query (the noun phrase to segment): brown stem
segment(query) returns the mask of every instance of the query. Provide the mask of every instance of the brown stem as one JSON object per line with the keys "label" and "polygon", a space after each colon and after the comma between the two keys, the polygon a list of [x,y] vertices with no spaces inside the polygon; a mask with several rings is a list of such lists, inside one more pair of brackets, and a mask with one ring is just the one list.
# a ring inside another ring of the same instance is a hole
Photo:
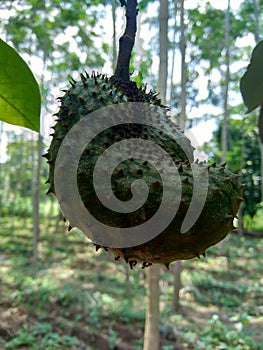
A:
{"label": "brown stem", "polygon": [[129,70],[131,54],[134,44],[137,27],[136,23],[137,11],[137,0],[127,0],[126,17],[126,25],[125,32],[119,40],[119,51],[116,69],[115,70],[114,77],[118,79],[126,82],[130,81],[130,70]]}

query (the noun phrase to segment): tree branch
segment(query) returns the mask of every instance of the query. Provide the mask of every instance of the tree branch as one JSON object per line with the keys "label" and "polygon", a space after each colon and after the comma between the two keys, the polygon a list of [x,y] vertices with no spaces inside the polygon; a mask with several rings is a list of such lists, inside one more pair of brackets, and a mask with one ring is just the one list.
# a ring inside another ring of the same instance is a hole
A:
{"label": "tree branch", "polygon": [[126,82],[130,81],[130,69],[129,71],[131,54],[134,45],[137,28],[136,20],[137,16],[137,0],[128,0],[126,8],[126,25],[125,32],[119,40],[119,52],[118,57],[117,64],[114,75],[115,78]]}
{"label": "tree branch", "polygon": [[126,0],[120,0],[121,7],[124,7],[122,6],[127,7],[127,5]]}

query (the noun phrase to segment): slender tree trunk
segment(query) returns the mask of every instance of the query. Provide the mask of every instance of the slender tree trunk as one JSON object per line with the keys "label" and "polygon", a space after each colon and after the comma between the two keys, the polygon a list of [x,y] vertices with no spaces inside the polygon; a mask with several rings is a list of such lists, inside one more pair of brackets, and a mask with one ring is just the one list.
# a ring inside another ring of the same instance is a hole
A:
{"label": "slender tree trunk", "polygon": [[[147,296],[146,294],[146,315],[144,337],[144,345],[143,350],[160,350],[160,334],[159,330],[160,322],[160,311],[159,307],[160,291],[159,283],[160,275],[160,265],[154,265],[146,269]],[[160,59],[159,66],[159,76],[158,83],[159,91],[163,104],[165,104],[166,98],[168,67],[167,69],[168,59],[168,0],[160,0],[159,21],[160,21],[159,32],[159,55]]]}
{"label": "slender tree trunk", "polygon": [[[26,139],[26,134],[28,133],[24,132],[26,133],[21,134],[21,141],[20,150],[21,158],[23,163],[26,163],[26,158],[27,156],[25,143]],[[25,217],[26,205],[26,201],[20,201],[20,204],[18,208],[19,215],[19,219],[20,219],[23,226],[25,226]],[[23,194],[26,183],[22,181],[18,181],[18,197],[22,199]],[[22,170],[20,167],[19,170],[17,173],[17,178],[20,179],[22,178]]]}
{"label": "slender tree trunk", "polygon": [[185,129],[186,113],[186,48],[185,27],[185,22],[184,17],[185,13],[184,6],[184,0],[180,0],[180,41],[181,63],[181,110],[179,124],[180,128],[183,130]]}
{"label": "slender tree trunk", "polygon": [[238,234],[240,235],[244,235],[243,217],[243,208],[242,203],[241,205],[238,212]]}
{"label": "slender tree trunk", "polygon": [[[243,203],[241,203],[238,213],[238,234],[240,235],[244,235],[243,215]],[[246,152],[244,138],[242,137],[241,151],[240,164],[240,169],[243,169],[245,164],[243,163],[245,163],[244,159],[242,155]]]}
{"label": "slender tree trunk", "polygon": [[151,267],[147,268],[146,273],[146,300],[147,298],[146,307],[146,315],[144,335],[144,343],[143,350],[160,350],[159,322],[160,316],[159,302],[160,294],[159,282],[160,276],[160,269],[159,265],[152,265]]}
{"label": "slender tree trunk", "polygon": [[258,0],[253,0],[254,9],[255,21],[255,32],[254,34],[256,43],[258,43],[260,39],[259,30],[260,25],[259,24],[259,7]]}
{"label": "slender tree trunk", "polygon": [[[186,117],[186,48],[185,25],[185,21],[184,17],[185,15],[184,4],[184,0],[180,0],[180,41],[181,63],[181,111],[180,115],[179,124],[180,128],[184,131],[185,127]],[[173,300],[172,305],[174,311],[177,311],[179,307],[179,294],[181,286],[181,273],[182,267],[181,261],[176,261],[172,266],[174,277],[174,281]]]}
{"label": "slender tree trunk", "polygon": [[181,261],[177,261],[172,265],[173,267],[174,282],[173,297],[173,302],[172,307],[173,311],[177,312],[179,309],[179,294],[181,286],[181,276],[182,266]]}
{"label": "slender tree trunk", "polygon": [[125,282],[126,296],[128,298],[130,298],[131,294],[131,288],[130,273],[130,268],[128,264],[125,265],[126,269],[126,284]]}
{"label": "slender tree trunk", "polygon": [[39,213],[40,199],[40,177],[41,173],[42,157],[42,150],[43,138],[41,134],[39,132],[38,141],[37,163],[37,165],[33,190],[33,260],[36,261],[38,260],[38,247],[40,232],[40,217]]}
{"label": "slender tree trunk", "polygon": [[[37,158],[37,163],[35,176],[36,176],[35,180],[33,183],[34,187],[33,188],[33,201],[32,199],[33,207],[33,261],[38,261],[38,247],[40,235],[40,202],[41,180],[41,169],[42,165],[43,145],[43,137],[42,132],[44,124],[43,116],[43,109],[40,116],[40,131],[38,135]],[[45,48],[43,48],[44,57],[43,62],[43,70],[41,75],[40,82],[41,96],[45,96],[43,88],[44,84],[44,73],[46,70],[47,59],[45,55]]]}
{"label": "slender tree trunk", "polygon": [[145,59],[145,51],[143,46],[144,42],[144,40],[141,34],[141,29],[142,13],[139,12],[137,18],[138,23],[138,27],[135,40],[135,49],[136,55],[135,59],[133,63],[136,70],[138,69],[139,71],[140,67],[140,63]]}
{"label": "slender tree trunk", "polygon": [[57,212],[55,227],[54,225],[55,229],[54,227],[54,234],[50,237],[52,237],[52,241],[51,243],[53,242],[53,238],[58,232],[60,228],[60,224],[62,220],[63,222],[63,216],[61,212],[60,213],[60,209],[58,213]]}
{"label": "slender tree trunk", "polygon": [[53,196],[50,196],[50,205],[49,210],[47,214],[47,221],[45,226],[47,231],[54,225],[53,220],[55,218],[54,213],[54,200]]}
{"label": "slender tree trunk", "polygon": [[166,104],[167,79],[168,73],[168,44],[169,46],[168,39],[168,0],[160,0],[159,23],[159,52],[160,62],[159,67],[158,90],[163,104]]}
{"label": "slender tree trunk", "polygon": [[222,155],[221,159],[222,163],[226,163],[227,151],[227,145],[228,123],[229,116],[228,103],[229,84],[230,78],[230,25],[230,0],[228,0],[228,4],[225,17],[225,63],[226,67],[225,76],[225,82],[224,103],[224,116],[222,126],[222,134],[221,141]]}
{"label": "slender tree trunk", "polygon": [[174,75],[175,64],[176,46],[176,36],[178,29],[177,22],[176,22],[178,6],[178,1],[176,0],[174,2],[174,30],[173,45],[172,64],[171,70],[170,91],[170,101],[169,101],[172,108],[173,103],[174,93],[173,77]]}
{"label": "slender tree trunk", "polygon": [[112,19],[113,30],[112,45],[113,43],[112,56],[113,54],[112,60],[112,64],[113,72],[116,65],[117,57],[117,46],[116,29],[116,0],[111,0]]}

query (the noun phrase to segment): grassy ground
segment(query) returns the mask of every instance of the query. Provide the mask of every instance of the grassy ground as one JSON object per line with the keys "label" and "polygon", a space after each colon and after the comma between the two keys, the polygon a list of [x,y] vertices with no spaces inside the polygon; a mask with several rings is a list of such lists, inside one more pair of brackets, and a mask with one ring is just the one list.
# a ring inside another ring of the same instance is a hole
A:
{"label": "grassy ground", "polygon": [[[145,310],[145,272],[140,267],[129,272],[130,286],[127,282],[128,275],[126,265],[121,262],[115,262],[113,256],[103,250],[95,253],[95,249],[75,232],[65,233],[64,227],[60,227],[60,232],[54,233],[54,224],[43,223],[40,247],[40,258],[37,264],[32,262],[32,242],[31,225],[20,221],[13,222],[4,220],[0,229],[0,349],[91,350],[142,350],[143,329]],[[209,350],[262,350],[263,308],[263,267],[262,262],[263,240],[251,237],[247,238],[231,234],[225,241],[207,251],[207,258],[197,259],[183,262],[181,298],[180,312],[176,314],[172,311],[173,276],[171,272],[162,269],[161,325],[162,350],[184,349]]]}

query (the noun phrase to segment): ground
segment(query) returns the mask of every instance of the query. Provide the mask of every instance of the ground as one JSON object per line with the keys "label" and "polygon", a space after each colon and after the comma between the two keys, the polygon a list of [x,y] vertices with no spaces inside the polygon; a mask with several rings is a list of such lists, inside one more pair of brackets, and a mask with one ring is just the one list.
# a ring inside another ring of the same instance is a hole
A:
{"label": "ground", "polygon": [[[145,271],[139,267],[131,271],[127,269],[125,263],[120,261],[115,262],[111,254],[104,251],[95,252],[95,247],[73,231],[65,232],[64,227],[60,227],[60,232],[54,232],[54,225],[47,220],[43,220],[38,262],[32,262],[32,233],[30,221],[12,220],[4,220],[0,230],[0,349],[38,349],[53,350],[57,349],[88,350],[141,350],[142,345],[145,309]],[[161,289],[161,334],[162,350],[187,350],[200,349],[252,350],[262,349],[263,309],[263,267],[262,263],[263,241],[257,235],[245,237],[232,233],[222,243],[208,250],[207,257],[183,262],[182,283],[180,294],[180,307],[177,313],[172,311],[173,273],[162,268]]]}

